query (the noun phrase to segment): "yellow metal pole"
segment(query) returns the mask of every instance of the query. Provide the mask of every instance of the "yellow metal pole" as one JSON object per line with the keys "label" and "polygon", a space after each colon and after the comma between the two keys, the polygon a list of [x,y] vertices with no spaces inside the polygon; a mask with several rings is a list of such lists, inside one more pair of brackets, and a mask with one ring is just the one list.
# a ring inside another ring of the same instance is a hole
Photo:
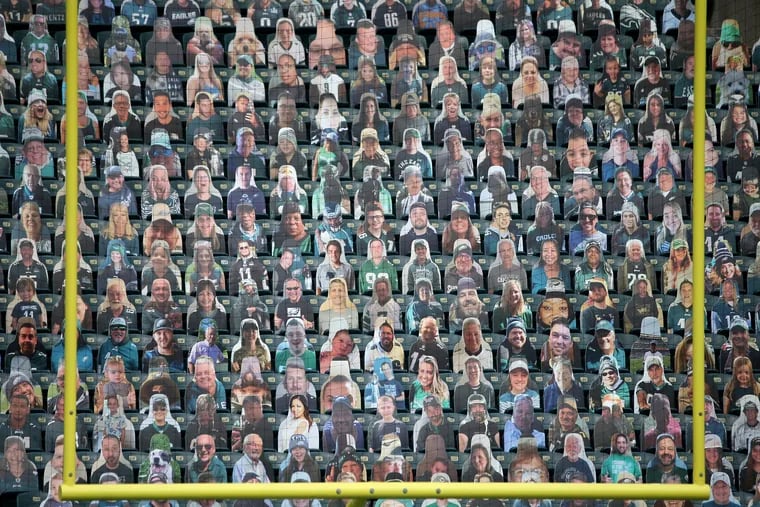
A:
{"label": "yellow metal pole", "polygon": [[[300,484],[297,489],[290,484],[176,484],[162,485],[146,484],[101,486],[75,484],[76,432],[75,383],[67,380],[64,393],[66,406],[64,422],[65,451],[64,456],[64,482],[60,489],[63,500],[137,500],[153,498],[190,499],[285,498],[333,498],[352,499],[351,507],[359,507],[366,498],[530,498],[553,499],[587,498],[606,499],[669,499],[702,500],[709,497],[710,489],[705,483],[704,444],[704,314],[697,307],[693,317],[694,349],[693,402],[693,485],[649,484],[499,483],[478,484],[470,483],[324,483]],[[77,47],[70,43],[66,51],[67,115],[66,180],[66,277],[66,330],[65,359],[67,371],[74,372],[76,367],[76,293],[77,268],[76,227],[78,182],[76,162],[77,158],[77,128],[76,114],[77,92]],[[695,43],[696,69],[694,83],[695,106],[693,184],[692,206],[694,281],[695,301],[704,301],[704,193],[704,162],[706,43],[706,0],[696,0],[696,32]],[[67,2],[66,37],[68,41],[76,41],[77,2]]]}
{"label": "yellow metal pole", "polygon": [[661,484],[642,485],[638,484],[527,483],[436,483],[424,482],[402,483],[369,482],[365,483],[300,483],[295,488],[293,484],[283,483],[255,484],[240,483],[232,484],[180,484],[98,485],[73,485],[65,484],[60,488],[63,498],[82,500],[136,500],[149,498],[194,499],[227,499],[250,498],[287,499],[291,498],[346,499],[393,498],[529,498],[552,499],[579,498],[614,499],[672,499],[702,500],[709,496],[709,486]]}
{"label": "yellow metal pole", "polygon": [[704,344],[705,322],[704,314],[705,290],[704,278],[705,269],[704,198],[704,161],[706,98],[706,34],[706,0],[696,0],[695,38],[694,117],[692,212],[693,257],[694,308],[692,320],[693,338],[693,437],[693,484],[704,485],[706,480],[704,438],[705,431],[704,410],[705,370]]}
{"label": "yellow metal pole", "polygon": [[65,206],[65,273],[66,285],[64,295],[65,300],[64,313],[65,321],[64,360],[66,367],[64,394],[65,411],[64,424],[64,447],[68,452],[64,452],[64,484],[71,485],[75,483],[76,449],[75,433],[76,429],[76,383],[73,378],[76,368],[77,323],[76,302],[78,279],[77,228],[77,212],[79,178],[78,177],[78,128],[77,113],[78,91],[78,44],[77,29],[78,21],[77,2],[69,0],[66,4],[66,49],[65,53],[66,111],[66,136],[67,144],[65,148],[66,161],[65,172],[66,197]]}

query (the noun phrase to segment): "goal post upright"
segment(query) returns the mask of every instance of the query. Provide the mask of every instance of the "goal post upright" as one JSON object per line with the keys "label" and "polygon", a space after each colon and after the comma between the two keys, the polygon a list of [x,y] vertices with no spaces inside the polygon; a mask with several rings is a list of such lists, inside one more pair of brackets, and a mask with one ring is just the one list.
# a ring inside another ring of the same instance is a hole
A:
{"label": "goal post upright", "polygon": [[[366,500],[380,498],[417,499],[422,498],[540,498],[552,499],[571,498],[606,499],[670,499],[704,500],[709,497],[710,489],[705,480],[704,443],[704,401],[705,385],[704,358],[705,320],[703,311],[695,311],[693,317],[693,369],[692,484],[584,484],[550,483],[392,483],[376,482],[354,483],[299,483],[298,488],[282,483],[256,484],[157,484],[76,485],[76,383],[72,380],[76,367],[77,325],[65,325],[65,363],[67,372],[64,393],[65,406],[64,425],[64,474],[60,497],[65,500],[137,500],[153,498],[168,498],[182,500],[213,498],[220,499],[242,498],[279,499],[298,498],[351,499],[350,507],[363,507]],[[73,141],[77,139],[77,45],[78,1],[66,1],[66,33],[65,74],[68,85],[66,92],[66,175],[75,175],[66,178],[66,262],[65,317],[67,323],[76,322],[77,260],[77,199],[71,197],[78,195],[77,160],[78,143]],[[694,116],[692,222],[695,302],[705,305],[704,272],[704,157],[707,53],[706,42],[706,0],[696,0],[695,40]]]}

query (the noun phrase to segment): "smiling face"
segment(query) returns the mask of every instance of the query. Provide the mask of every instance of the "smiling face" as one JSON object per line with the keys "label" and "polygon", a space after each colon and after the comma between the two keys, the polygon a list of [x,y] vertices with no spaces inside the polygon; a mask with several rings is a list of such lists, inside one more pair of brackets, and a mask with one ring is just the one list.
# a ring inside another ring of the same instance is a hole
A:
{"label": "smiling face", "polygon": [[568,357],[572,346],[572,338],[568,327],[562,324],[554,324],[550,330],[548,342],[553,357]]}
{"label": "smiling face", "polygon": [[738,125],[743,125],[747,120],[747,114],[746,107],[742,104],[735,104],[731,110],[731,117],[733,122]]}
{"label": "smiling face", "polygon": [[661,438],[656,445],[656,454],[661,464],[665,467],[669,467],[674,464],[676,449],[675,442],[670,438]]}
{"label": "smiling face", "polygon": [[423,390],[428,391],[432,388],[433,381],[435,377],[435,369],[433,364],[425,361],[421,361],[419,365],[417,378]]}
{"label": "smiling face", "polygon": [[354,347],[354,343],[350,335],[347,331],[341,331],[333,338],[332,345],[333,356],[341,356],[348,357],[352,351]]}
{"label": "smiling face", "polygon": [[201,463],[206,464],[210,462],[215,455],[215,444],[214,439],[211,435],[204,434],[197,436],[196,445],[196,456]]}
{"label": "smiling face", "polygon": [[584,136],[577,138],[571,138],[568,142],[568,147],[565,154],[568,164],[572,170],[580,167],[589,167],[593,152],[589,149],[587,141]]}
{"label": "smiling face", "polygon": [[114,469],[119,465],[119,461],[121,454],[121,447],[118,438],[104,438],[101,448],[102,455],[105,460],[107,468]]}
{"label": "smiling face", "polygon": [[286,328],[286,339],[288,343],[288,347],[293,354],[298,355],[304,351],[306,346],[306,337],[305,330],[299,325],[291,325]]}
{"label": "smiling face", "polygon": [[453,232],[457,234],[458,237],[462,237],[466,234],[470,224],[469,215],[465,212],[457,211],[451,215],[451,228]]}
{"label": "smiling face", "polygon": [[527,389],[529,378],[529,372],[522,368],[516,368],[508,373],[511,390],[512,394],[519,393],[524,393]]}
{"label": "smiling face", "polygon": [[620,194],[624,196],[628,196],[632,189],[632,179],[629,173],[621,170],[616,176],[615,180],[617,188]]}
{"label": "smiling face", "polygon": [[534,63],[529,61],[525,61],[521,67],[520,74],[524,86],[529,87],[535,86],[538,80],[538,69]]}
{"label": "smiling face", "polygon": [[540,257],[544,265],[549,266],[554,266],[558,264],[559,254],[556,243],[552,241],[544,241],[541,245],[541,253]]}
{"label": "smiling face", "polygon": [[531,400],[527,397],[520,399],[515,403],[513,411],[512,420],[517,428],[524,432],[531,433],[532,428],[534,421],[534,408]]}
{"label": "smiling face", "polygon": [[214,366],[209,362],[197,362],[195,368],[194,379],[199,388],[200,388],[206,392],[210,392],[215,385],[216,379]]}
{"label": "smiling face", "polygon": [[306,412],[306,408],[300,398],[294,397],[290,403],[290,410],[294,418],[302,418]]}
{"label": "smiling face", "polygon": [[29,237],[36,238],[38,235],[42,227],[40,211],[36,204],[32,203],[30,204],[25,204],[21,209],[21,222],[25,231]]}

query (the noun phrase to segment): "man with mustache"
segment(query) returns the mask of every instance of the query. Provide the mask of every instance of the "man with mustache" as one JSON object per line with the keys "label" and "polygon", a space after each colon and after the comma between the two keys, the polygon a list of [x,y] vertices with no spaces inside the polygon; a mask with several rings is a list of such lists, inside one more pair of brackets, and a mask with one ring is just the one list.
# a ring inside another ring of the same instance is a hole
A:
{"label": "man with mustache", "polygon": [[449,318],[451,331],[463,329],[464,325],[464,320],[470,317],[480,321],[480,325],[484,327],[489,327],[487,311],[484,304],[480,300],[477,291],[478,286],[472,278],[468,277],[461,277],[457,283],[457,298],[452,304],[450,308]]}

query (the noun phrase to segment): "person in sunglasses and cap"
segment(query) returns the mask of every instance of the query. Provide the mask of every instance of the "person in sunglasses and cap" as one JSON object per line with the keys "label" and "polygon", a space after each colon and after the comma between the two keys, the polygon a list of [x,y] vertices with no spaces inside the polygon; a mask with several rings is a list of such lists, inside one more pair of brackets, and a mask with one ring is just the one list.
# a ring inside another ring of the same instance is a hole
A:
{"label": "person in sunglasses and cap", "polygon": [[596,206],[591,202],[582,202],[577,216],[578,222],[571,230],[569,236],[569,250],[577,255],[585,251],[586,246],[593,243],[597,244],[601,251],[607,251],[607,235],[602,231],[597,228],[599,220]]}

